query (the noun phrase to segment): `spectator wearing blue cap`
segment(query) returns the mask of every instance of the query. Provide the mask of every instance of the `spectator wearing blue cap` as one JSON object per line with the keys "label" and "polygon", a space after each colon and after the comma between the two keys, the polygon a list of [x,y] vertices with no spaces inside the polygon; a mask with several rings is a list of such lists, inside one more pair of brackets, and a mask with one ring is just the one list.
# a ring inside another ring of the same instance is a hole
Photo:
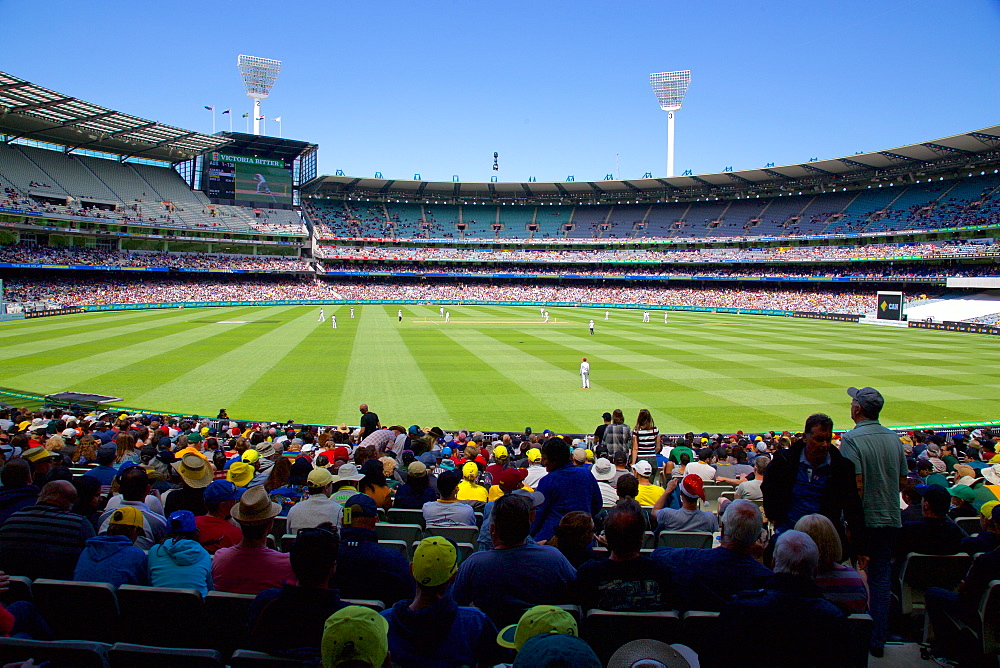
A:
{"label": "spectator wearing blue cap", "polygon": [[359,493],[349,498],[345,504],[341,542],[336,572],[332,581],[333,588],[339,589],[341,596],[350,599],[380,599],[387,607],[412,594],[414,585],[406,558],[397,551],[379,544],[375,531],[378,515],[376,503],[369,495]]}
{"label": "spectator wearing blue cap", "polygon": [[242,540],[242,533],[231,514],[232,508],[239,501],[246,488],[239,487],[227,480],[216,480],[209,484],[204,490],[204,500],[208,514],[194,517],[199,531],[199,542],[211,554],[222,548],[234,546]]}
{"label": "spectator wearing blue cap", "polygon": [[167,534],[162,543],[153,546],[148,552],[148,566],[150,585],[156,587],[184,588],[197,590],[204,596],[212,589],[211,556],[199,542],[199,533],[193,513],[187,510],[173,512],[168,518]]}

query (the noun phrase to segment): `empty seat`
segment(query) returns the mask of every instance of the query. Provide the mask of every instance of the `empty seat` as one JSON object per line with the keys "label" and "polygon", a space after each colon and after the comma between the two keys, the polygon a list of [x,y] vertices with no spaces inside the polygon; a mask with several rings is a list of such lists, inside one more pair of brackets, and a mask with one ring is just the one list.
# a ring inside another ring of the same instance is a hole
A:
{"label": "empty seat", "polygon": [[274,536],[276,540],[287,533],[287,525],[288,527],[287,517],[283,516],[279,516],[274,518],[272,529],[270,535]]}
{"label": "empty seat", "polygon": [[479,528],[472,526],[460,526],[456,527],[426,527],[426,536],[439,536],[447,538],[456,543],[466,543],[475,544],[479,535]]}
{"label": "empty seat", "polygon": [[232,668],[267,668],[276,667],[299,668],[312,668],[316,665],[314,661],[307,661],[274,656],[261,652],[241,649],[233,653],[227,664]]}
{"label": "empty seat", "polygon": [[[215,668],[223,665],[223,658],[220,652],[211,649],[177,648],[158,647],[125,643],[117,643],[110,648],[109,655],[111,668],[132,668],[138,666],[145,668],[172,668],[176,667],[191,668]],[[174,642],[184,642],[183,637],[174,636]]]}
{"label": "empty seat", "polygon": [[111,645],[105,643],[81,641],[46,641],[1,637],[0,642],[0,659],[4,664],[26,661],[33,658],[35,666],[49,665],[53,668],[67,667],[80,668],[106,668],[108,664],[108,655]]}
{"label": "empty seat", "polygon": [[411,524],[378,523],[374,526],[378,540],[401,540],[408,544],[414,541],[422,539],[422,530],[419,525]]}
{"label": "empty seat", "polygon": [[204,598],[206,625],[206,636],[211,639],[209,646],[220,651],[226,656],[247,645],[249,614],[251,605],[255,598],[255,595],[213,591]]}
{"label": "empty seat", "polygon": [[419,524],[422,528],[425,524],[422,510],[414,509],[399,509],[393,508],[388,511],[387,516],[387,521],[391,523],[400,524]]}
{"label": "empty seat", "polygon": [[285,534],[280,537],[280,551],[282,552],[289,553],[296,538],[295,534]]}
{"label": "empty seat", "polygon": [[873,621],[869,614],[852,614],[847,617],[848,637],[847,641],[851,643],[851,666],[858,668],[865,668],[868,664],[869,647],[873,625]]}
{"label": "empty seat", "polygon": [[0,603],[6,606],[16,601],[23,601],[32,602],[31,579],[24,576],[9,576],[8,587],[6,591],[0,596]]}
{"label": "empty seat", "polygon": [[381,600],[363,599],[342,599],[343,603],[350,605],[356,605],[366,607],[378,612],[385,610],[385,605]]}
{"label": "empty seat", "polygon": [[[459,564],[476,551],[476,546],[471,543],[466,543],[455,543],[458,552]],[[412,557],[420,543],[420,541],[414,541],[411,545],[410,559]]]}
{"label": "empty seat", "polygon": [[668,547],[683,548],[687,547],[698,548],[711,548],[713,545],[713,534],[708,532],[662,531],[659,536],[658,547]]}
{"label": "empty seat", "polygon": [[681,642],[690,647],[700,654],[706,651],[706,645],[716,637],[715,629],[719,612],[707,611],[687,611],[683,616],[681,623]]}
{"label": "empty seat", "polygon": [[87,640],[112,643],[117,639],[119,623],[119,610],[114,588],[107,583],[62,581],[39,578],[31,585],[36,609],[49,626],[57,640]]}
{"label": "empty seat", "polygon": [[706,485],[704,488],[705,496],[704,509],[713,512],[717,512],[719,505],[719,499],[724,492],[733,491],[732,485]]}
{"label": "empty seat", "polygon": [[[954,590],[966,575],[973,560],[968,554],[940,555],[931,555],[915,553],[909,553],[900,572],[900,598],[901,610],[904,615],[909,615],[916,611],[925,611],[924,593],[930,586]],[[929,620],[925,613],[924,620],[922,642],[926,642],[929,634]]]}
{"label": "empty seat", "polygon": [[961,517],[955,519],[956,524],[964,530],[971,536],[979,533],[982,529],[981,523],[979,517]]}
{"label": "empty seat", "polygon": [[606,665],[612,655],[620,647],[628,642],[638,639],[653,639],[668,643],[677,642],[680,634],[680,619],[677,611],[637,612],[620,612],[591,609],[581,623],[581,636],[594,650],[601,662]]}
{"label": "empty seat", "polygon": [[[144,645],[170,647],[181,642],[193,647],[205,647],[205,606],[200,592],[192,589],[148,587],[132,585],[121,585],[116,593],[121,615],[121,631],[118,637],[123,642]],[[171,633],[163,633],[168,627]]]}
{"label": "empty seat", "polygon": [[405,541],[399,540],[379,540],[378,544],[396,550],[409,560],[410,556],[410,546]]}

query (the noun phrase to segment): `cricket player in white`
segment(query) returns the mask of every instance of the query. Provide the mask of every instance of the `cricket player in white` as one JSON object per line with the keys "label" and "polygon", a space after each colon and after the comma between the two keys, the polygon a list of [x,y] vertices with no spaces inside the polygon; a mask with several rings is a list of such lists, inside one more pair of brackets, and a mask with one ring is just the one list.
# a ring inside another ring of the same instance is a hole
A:
{"label": "cricket player in white", "polygon": [[543,322],[547,323],[548,321],[549,323],[549,313],[546,311],[544,311],[544,318]]}
{"label": "cricket player in white", "polygon": [[609,320],[609,311],[606,310],[604,320],[607,321]]}
{"label": "cricket player in white", "polygon": [[397,311],[398,322],[401,322],[402,320],[402,311],[400,310]]}
{"label": "cricket player in white", "polygon": [[583,358],[580,367],[580,374],[582,378],[582,389],[590,389],[589,378],[590,366],[587,360],[587,358]]}
{"label": "cricket player in white", "polygon": [[668,312],[666,311],[664,311],[664,324],[667,324],[668,322]]}
{"label": "cricket player in white", "polygon": [[593,320],[589,320],[589,326],[590,334],[593,335],[594,333],[594,329],[595,325]]}
{"label": "cricket player in white", "polygon": [[353,319],[354,319],[355,315],[354,307],[351,307],[350,310],[350,318]]}
{"label": "cricket player in white", "polygon": [[445,321],[446,323],[450,322],[450,311],[446,311],[445,314]]}
{"label": "cricket player in white", "polygon": [[643,316],[642,322],[650,322],[650,316],[648,311],[644,311]]}
{"label": "cricket player in white", "polygon": [[337,322],[335,314],[331,314],[331,317],[332,329],[337,329]]}
{"label": "cricket player in white", "polygon": [[443,304],[440,308],[440,315],[443,317],[445,313]]}
{"label": "cricket player in white", "polygon": [[318,322],[325,322],[325,319],[326,321],[324,309],[321,307],[319,314]]}

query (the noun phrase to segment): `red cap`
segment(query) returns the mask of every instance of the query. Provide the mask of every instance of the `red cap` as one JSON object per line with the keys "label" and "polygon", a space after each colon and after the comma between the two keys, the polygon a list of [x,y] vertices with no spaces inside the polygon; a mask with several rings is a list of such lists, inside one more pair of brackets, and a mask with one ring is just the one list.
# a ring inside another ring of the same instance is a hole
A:
{"label": "red cap", "polygon": [[334,455],[334,460],[342,460],[347,461],[350,457],[350,453],[349,449],[345,446],[338,446],[333,449]]}
{"label": "red cap", "polygon": [[514,491],[523,487],[523,483],[528,473],[526,469],[514,468],[509,468],[503,470],[497,477],[495,481],[503,491]]}
{"label": "red cap", "polygon": [[682,494],[690,498],[697,497],[704,501],[705,500],[704,483],[701,477],[695,474],[691,474],[684,477],[680,485],[680,490]]}
{"label": "red cap", "polygon": [[583,358],[582,361],[585,361],[583,362],[587,361],[587,358]]}

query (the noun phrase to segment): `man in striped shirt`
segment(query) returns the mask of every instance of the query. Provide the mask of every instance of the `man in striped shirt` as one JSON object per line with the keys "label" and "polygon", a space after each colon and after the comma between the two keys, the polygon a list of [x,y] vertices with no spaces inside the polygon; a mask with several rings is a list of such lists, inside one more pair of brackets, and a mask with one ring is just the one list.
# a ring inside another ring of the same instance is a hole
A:
{"label": "man in striped shirt", "polygon": [[92,524],[86,517],[69,512],[77,498],[76,490],[69,481],[51,481],[42,488],[37,503],[13,514],[0,528],[0,570],[12,575],[26,576],[33,579],[42,578],[72,580],[74,569],[87,540],[95,535]]}

